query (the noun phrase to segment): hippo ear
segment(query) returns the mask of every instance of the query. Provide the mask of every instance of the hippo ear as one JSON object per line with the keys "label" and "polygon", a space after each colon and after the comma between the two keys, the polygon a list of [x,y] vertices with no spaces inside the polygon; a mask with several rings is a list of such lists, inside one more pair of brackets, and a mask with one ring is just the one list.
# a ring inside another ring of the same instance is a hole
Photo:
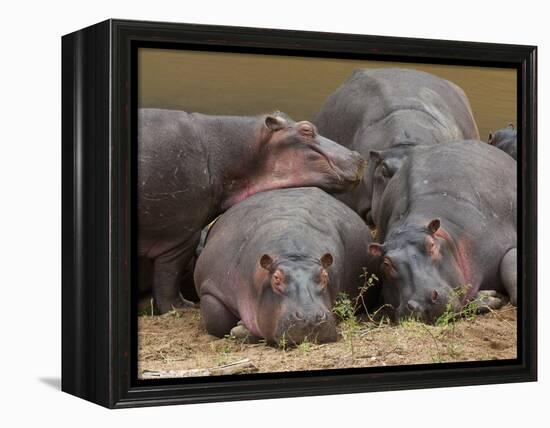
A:
{"label": "hippo ear", "polygon": [[265,118],[265,125],[270,131],[274,132],[278,130],[283,129],[286,123],[282,117],[269,115]]}
{"label": "hippo ear", "polygon": [[492,146],[493,142],[493,134],[491,133],[489,133],[488,140],[488,144],[491,144]]}
{"label": "hippo ear", "polygon": [[379,257],[383,256],[385,252],[385,248],[383,244],[374,243],[370,243],[372,244],[369,244],[368,249],[371,255],[378,257]]}
{"label": "hippo ear", "polygon": [[508,129],[509,128],[512,130],[516,129],[515,128],[513,123],[509,123],[508,125]]}
{"label": "hippo ear", "polygon": [[273,264],[273,260],[272,257],[267,254],[265,254],[261,257],[260,261],[260,265],[265,269],[269,271],[271,270]]}
{"label": "hippo ear", "polygon": [[320,260],[321,264],[325,269],[329,267],[333,264],[333,256],[329,253],[327,253],[323,255]]}
{"label": "hippo ear", "polygon": [[438,219],[434,219],[430,221],[431,222],[427,225],[427,229],[433,234],[437,232],[437,231],[440,227],[440,220]]}

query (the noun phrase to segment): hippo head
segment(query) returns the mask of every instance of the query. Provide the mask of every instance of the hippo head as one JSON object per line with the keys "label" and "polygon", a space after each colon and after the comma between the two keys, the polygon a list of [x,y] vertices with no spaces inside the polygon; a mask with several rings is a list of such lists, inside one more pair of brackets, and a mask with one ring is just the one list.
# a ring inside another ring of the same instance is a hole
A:
{"label": "hippo head", "polygon": [[314,125],[308,121],[294,122],[281,112],[266,116],[263,120],[261,134],[257,141],[257,147],[249,147],[241,160],[237,178],[230,180],[231,184],[228,190],[228,199],[223,205],[224,209],[258,192],[282,188],[303,187],[318,187],[328,192],[335,193],[347,192],[356,186],[361,181],[366,162],[357,152],[353,152],[331,140],[319,135]]}
{"label": "hippo head", "polygon": [[487,142],[492,145],[499,146],[503,142],[508,141],[512,141],[517,139],[517,132],[514,127],[513,123],[509,123],[506,128],[497,130],[494,134],[489,132],[488,140]]}
{"label": "hippo head", "polygon": [[403,164],[406,160],[412,148],[418,145],[414,142],[403,142],[387,150],[381,151],[370,150],[369,155],[367,174],[371,174],[365,179],[364,183],[371,183],[369,192],[370,198],[370,204],[367,208],[364,218],[369,227],[376,228],[373,215],[381,199],[382,195],[390,180]]}
{"label": "hippo head", "polygon": [[385,301],[393,307],[395,321],[408,317],[413,317],[428,323],[434,323],[447,309],[457,310],[460,306],[460,295],[457,291],[458,286],[465,283],[463,274],[458,268],[453,255],[453,249],[445,235],[437,234],[440,227],[440,219],[433,219],[426,227],[410,226],[404,227],[391,234],[383,245],[374,243],[369,245],[369,252],[381,259],[381,271],[384,279],[382,292]]}
{"label": "hippo head", "polygon": [[323,342],[335,341],[337,337],[334,318],[331,312],[331,300],[329,290],[330,275],[328,270],[334,260],[331,255],[327,253],[318,260],[296,256],[291,256],[276,260],[266,253],[262,256],[259,263],[262,269],[267,272],[262,283],[259,299],[259,307],[256,320],[258,328],[267,341],[271,343],[295,345],[304,341]]}

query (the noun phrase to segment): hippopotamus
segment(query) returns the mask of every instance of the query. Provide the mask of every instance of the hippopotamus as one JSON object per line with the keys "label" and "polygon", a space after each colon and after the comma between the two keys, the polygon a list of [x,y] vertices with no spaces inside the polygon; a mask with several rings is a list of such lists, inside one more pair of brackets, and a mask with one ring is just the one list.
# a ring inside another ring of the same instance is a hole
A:
{"label": "hippopotamus", "polygon": [[373,215],[378,228],[380,243],[370,243],[369,248],[370,253],[381,258],[381,270],[384,283],[382,293],[384,302],[394,307],[394,319],[412,316],[429,323],[434,321],[449,309],[457,312],[467,303],[482,296],[484,305],[495,308],[504,303],[503,294],[508,294],[511,303],[515,305],[517,297],[517,204],[515,161],[501,150],[480,141],[458,141],[434,146],[420,146],[410,151],[406,160],[385,186],[378,203],[373,206]]}
{"label": "hippopotamus", "polygon": [[[220,337],[230,333],[240,323],[252,337],[263,338],[270,343],[280,344],[282,339],[288,344],[297,344],[305,340],[320,342],[335,341],[337,336],[332,308],[339,293],[345,293],[351,298],[357,297],[359,287],[364,284],[363,267],[370,273],[376,273],[377,262],[368,252],[368,244],[372,242],[369,229],[358,215],[346,205],[319,189],[311,187],[273,190],[257,194],[234,206],[224,213],[209,230],[206,243],[196,263],[194,280],[200,298],[201,318],[208,333]],[[376,286],[362,296],[369,306],[378,304]]]}
{"label": "hippopotamus", "polygon": [[417,144],[430,145],[456,140],[479,139],[479,132],[468,100],[462,89],[453,83],[428,73],[409,69],[389,68],[380,69],[358,69],[329,97],[313,120],[322,134],[361,154],[368,162],[362,183],[350,192],[336,196],[357,212],[371,227],[375,227],[371,214],[371,204],[373,175],[382,151],[398,145],[408,148]]}
{"label": "hippopotamus", "polygon": [[497,130],[494,134],[490,133],[488,139],[488,143],[495,146],[500,149],[507,153],[512,157],[517,160],[517,132],[514,127],[514,126],[511,122],[507,127],[503,129]]}
{"label": "hippopotamus", "polygon": [[153,295],[158,311],[162,313],[182,306],[179,290],[181,279],[196,249],[202,228],[226,209],[256,193],[272,189],[305,186],[317,186],[331,192],[349,191],[361,179],[365,163],[361,156],[320,135],[312,123],[305,121],[295,122],[281,112],[253,117],[213,116],[167,109],[140,109],[138,120],[138,255],[153,260]]}

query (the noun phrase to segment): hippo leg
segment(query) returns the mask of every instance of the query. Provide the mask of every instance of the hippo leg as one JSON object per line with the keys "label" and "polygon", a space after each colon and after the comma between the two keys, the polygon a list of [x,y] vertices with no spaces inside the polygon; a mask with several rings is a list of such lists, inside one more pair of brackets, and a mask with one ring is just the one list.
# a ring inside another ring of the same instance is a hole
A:
{"label": "hippo leg", "polygon": [[153,295],[155,304],[161,315],[172,310],[176,310],[185,308],[186,302],[182,297],[180,293],[180,285],[194,251],[194,245],[187,245],[175,248],[159,256],[154,259]]}
{"label": "hippo leg", "polygon": [[474,301],[479,305],[477,312],[480,314],[488,313],[491,310],[499,309],[507,303],[507,299],[502,295],[495,290],[480,290],[477,294]]}
{"label": "hippo leg", "polygon": [[512,248],[506,253],[501,261],[500,266],[500,277],[505,289],[510,297],[510,301],[512,305],[517,306],[517,248]]}
{"label": "hippo leg", "polygon": [[229,334],[231,330],[237,323],[240,320],[232,314],[222,302],[215,297],[209,294],[201,296],[200,306],[201,308],[201,316],[203,324],[209,334],[219,337],[223,337],[227,334]]}

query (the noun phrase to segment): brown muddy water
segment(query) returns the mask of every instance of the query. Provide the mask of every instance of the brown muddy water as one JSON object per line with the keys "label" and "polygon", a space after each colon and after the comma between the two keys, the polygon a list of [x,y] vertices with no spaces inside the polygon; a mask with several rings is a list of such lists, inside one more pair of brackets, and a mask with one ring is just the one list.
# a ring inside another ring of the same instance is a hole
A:
{"label": "brown muddy water", "polygon": [[516,103],[516,70],[511,69],[372,61],[296,57],[286,56],[187,51],[158,49],[139,49],[139,106],[180,109],[190,112],[226,115],[255,115],[279,110],[288,114],[295,120],[311,120],[329,95],[341,85],[356,68],[401,67],[422,70],[452,81],[463,89],[469,98],[482,140],[486,141],[489,132],[517,122]]}

